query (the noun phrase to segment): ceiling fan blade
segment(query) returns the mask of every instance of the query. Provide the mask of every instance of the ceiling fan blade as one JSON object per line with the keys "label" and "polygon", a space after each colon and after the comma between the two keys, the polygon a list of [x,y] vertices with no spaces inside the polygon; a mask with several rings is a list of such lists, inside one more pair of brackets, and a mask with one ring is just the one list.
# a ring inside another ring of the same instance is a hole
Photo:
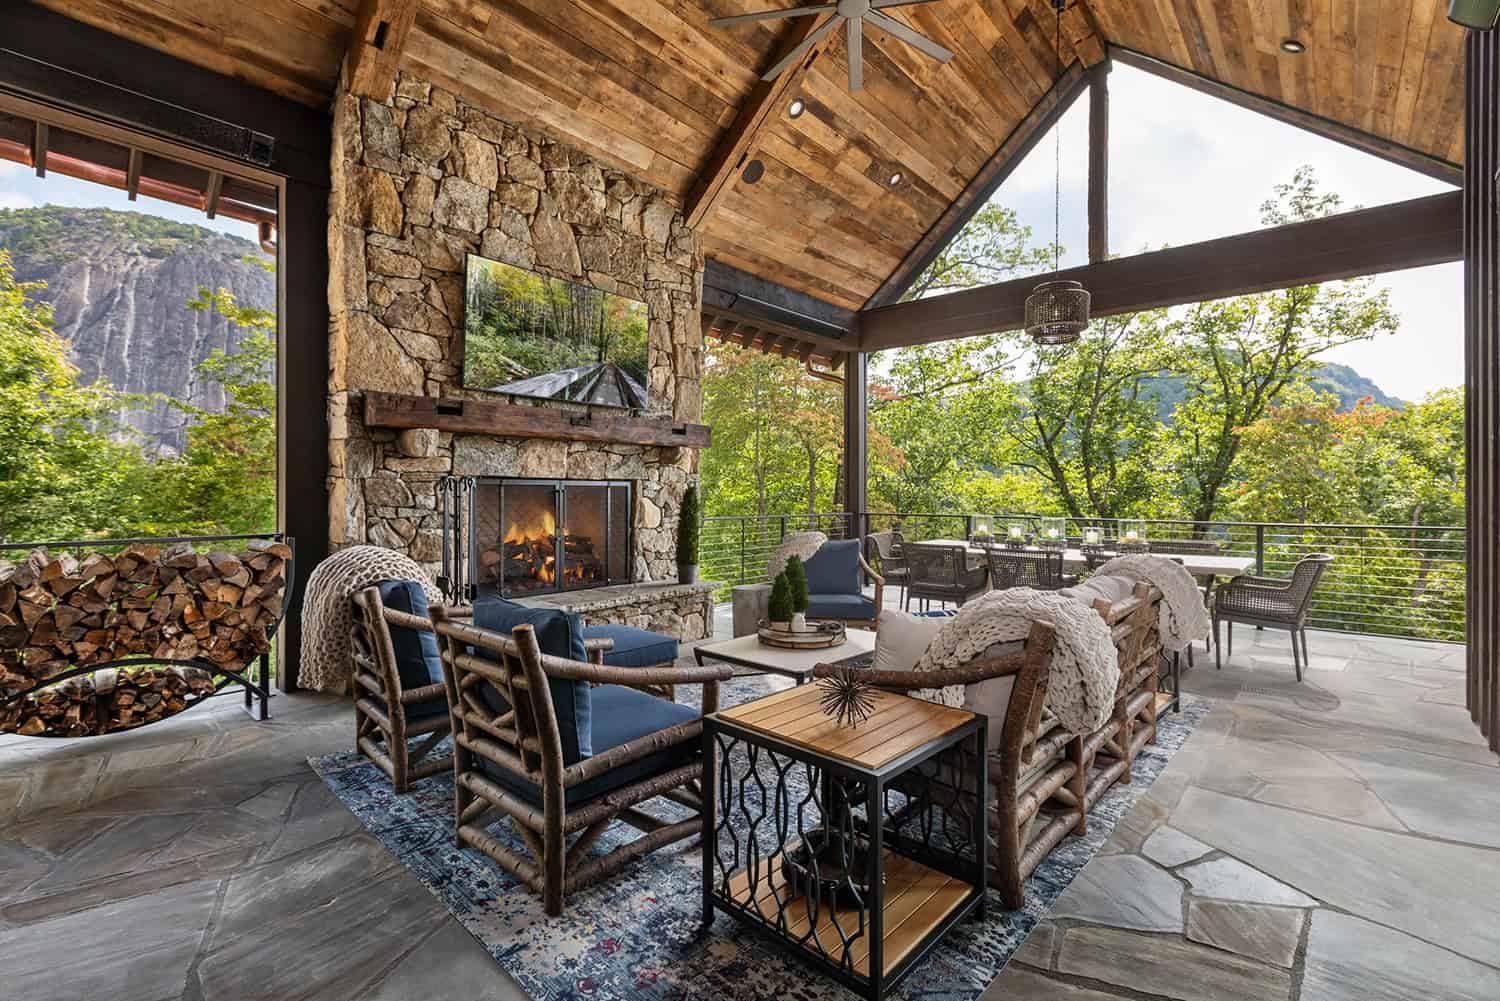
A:
{"label": "ceiling fan blade", "polygon": [[714,18],[707,23],[711,26],[720,27],[736,24],[797,17],[828,12],[836,10],[836,4],[829,3],[775,10],[757,12]]}
{"label": "ceiling fan blade", "polygon": [[947,62],[953,58],[954,53],[929,39],[900,22],[872,9],[865,15],[865,19],[922,52],[941,62]]}
{"label": "ceiling fan blade", "polygon": [[844,19],[840,16],[834,16],[810,33],[805,40],[769,69],[762,76],[762,81],[770,81],[774,79],[799,60],[815,45],[825,37]]}
{"label": "ceiling fan blade", "polygon": [[851,92],[863,90],[862,23],[861,18],[849,18],[848,22],[847,37],[848,59],[848,87]]}

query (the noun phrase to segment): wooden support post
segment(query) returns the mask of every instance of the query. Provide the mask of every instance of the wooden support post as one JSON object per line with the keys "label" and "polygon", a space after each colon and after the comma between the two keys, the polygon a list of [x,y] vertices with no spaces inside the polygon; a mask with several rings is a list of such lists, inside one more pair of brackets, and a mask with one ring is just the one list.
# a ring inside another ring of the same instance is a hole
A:
{"label": "wooden support post", "polygon": [[140,149],[132,148],[129,155],[126,184],[126,191],[128,200],[133,201],[137,200],[140,180],[143,156]]}
{"label": "wooden support post", "polygon": [[1088,178],[1088,239],[1089,261],[1094,264],[1106,260],[1109,255],[1108,216],[1109,212],[1109,97],[1108,81],[1111,64],[1107,59],[1089,69],[1090,99]]}
{"label": "wooden support post", "polygon": [[32,150],[32,160],[37,178],[46,177],[46,164],[49,139],[48,124],[38,121],[34,125],[34,134]]}
{"label": "wooden support post", "polygon": [[210,171],[204,197],[204,210],[207,218],[212,219],[216,217],[224,179],[224,175],[217,171]]}
{"label": "wooden support post", "polygon": [[868,356],[863,353],[848,353],[844,376],[844,392],[843,509],[850,514],[849,534],[853,537],[865,535],[864,515],[868,508],[867,469],[868,465],[867,404],[867,382]]}

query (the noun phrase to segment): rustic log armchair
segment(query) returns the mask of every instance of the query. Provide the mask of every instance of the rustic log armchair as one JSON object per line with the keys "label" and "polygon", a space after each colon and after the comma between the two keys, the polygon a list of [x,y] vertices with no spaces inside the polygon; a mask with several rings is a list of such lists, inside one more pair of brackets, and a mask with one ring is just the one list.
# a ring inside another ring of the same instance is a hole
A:
{"label": "rustic log armchair", "polygon": [[[456,843],[477,848],[540,895],[547,915],[561,914],[565,897],[613,874],[640,855],[701,833],[701,815],[670,823],[639,808],[646,801],[661,796],[695,811],[702,811],[700,711],[626,686],[703,685],[702,712],[717,710],[718,683],[732,676],[728,667],[618,667],[588,662],[577,617],[553,610],[507,608],[497,603],[483,603],[475,609],[474,624],[463,623],[452,608],[432,609],[448,700],[455,725],[453,762],[456,788]],[[639,830],[641,836],[595,858],[588,851],[616,819]],[[526,849],[516,850],[485,829],[492,810],[508,818]]]}
{"label": "rustic log armchair", "polygon": [[[1013,910],[1024,906],[1024,880],[1068,833],[1084,833],[1087,770],[1083,738],[1066,734],[1043,711],[1055,633],[1048,623],[1035,623],[1021,648],[976,660],[959,668],[934,671],[872,669],[862,675],[877,687],[904,692],[955,685],[1009,684],[1008,691],[990,692],[985,701],[1006,706],[1002,716],[991,712],[987,776],[990,787],[987,823],[990,834],[990,882],[999,892],[1004,906]],[[940,779],[919,795],[957,795],[952,790],[970,787],[963,781],[944,782]],[[829,677],[838,669],[833,665],[818,665],[814,676]]]}
{"label": "rustic log armchair", "polygon": [[[875,628],[883,602],[884,578],[873,570],[861,552],[862,546],[860,539],[827,540],[815,553],[804,561],[809,593],[808,618],[842,621],[847,624]],[[873,596],[865,597],[864,588],[867,579],[873,583]]]}
{"label": "rustic log armchair", "polygon": [[[406,793],[413,782],[448,769],[452,763],[450,755],[432,756],[451,729],[446,692],[423,587],[414,581],[388,581],[362,589],[353,596],[354,607],[352,645],[357,749],[387,774],[397,795]],[[414,747],[408,742],[421,738]]]}
{"label": "rustic log armchair", "polygon": [[1233,626],[1236,622],[1263,628],[1285,629],[1290,633],[1296,679],[1302,682],[1304,666],[1308,659],[1305,622],[1317,584],[1334,559],[1330,554],[1313,554],[1299,560],[1289,579],[1243,576],[1221,586],[1216,591],[1212,616],[1214,641],[1217,668],[1222,666],[1219,651],[1219,625],[1222,620],[1228,627],[1224,656],[1232,656]]}

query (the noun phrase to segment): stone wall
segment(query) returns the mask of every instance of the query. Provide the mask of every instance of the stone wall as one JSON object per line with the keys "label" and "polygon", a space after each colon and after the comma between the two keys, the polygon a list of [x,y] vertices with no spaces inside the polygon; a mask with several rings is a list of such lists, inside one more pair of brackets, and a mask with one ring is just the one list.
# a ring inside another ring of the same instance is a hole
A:
{"label": "stone wall", "polygon": [[675,575],[675,524],[680,497],[697,470],[696,450],[439,433],[428,429],[396,432],[362,426],[363,390],[463,397],[460,354],[465,254],[474,253],[646,301],[649,308],[649,389],[653,407],[679,421],[701,420],[702,338],[699,313],[703,261],[696,239],[674,204],[659,191],[579,152],[489,114],[410,74],[401,75],[393,99],[382,105],[341,92],[336,100],[330,220],[330,364],[329,395],[330,539],[333,547],[366,542],[405,552],[418,562],[434,567],[442,552],[436,487],[446,474],[630,479],[636,481],[636,576],[658,580]]}

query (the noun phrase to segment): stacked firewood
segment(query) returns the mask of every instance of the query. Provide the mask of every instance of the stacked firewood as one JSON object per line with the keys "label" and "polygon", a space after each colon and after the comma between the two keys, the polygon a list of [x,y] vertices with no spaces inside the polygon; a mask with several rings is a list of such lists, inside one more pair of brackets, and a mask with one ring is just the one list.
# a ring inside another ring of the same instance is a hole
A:
{"label": "stacked firewood", "polygon": [[186,707],[185,693],[198,693],[191,672],[124,672],[112,680],[109,719],[97,713],[97,682],[81,677],[47,691],[32,691],[74,668],[133,658],[200,662],[239,672],[270,647],[269,631],[280,617],[286,588],[286,561],[292,556],[290,547],[277,541],[254,540],[238,555],[226,552],[198,553],[186,542],[166,548],[136,544],[115,555],[91,554],[79,559],[37,548],[21,563],[0,562],[0,731],[68,732],[93,719],[87,733],[146,722]]}
{"label": "stacked firewood", "polygon": [[205,669],[171,666],[130,670],[103,669],[92,674],[77,676],[40,690],[8,707],[0,708],[0,728],[29,736],[50,735],[70,737],[86,736],[133,728],[178,713],[216,690],[212,675]]}

